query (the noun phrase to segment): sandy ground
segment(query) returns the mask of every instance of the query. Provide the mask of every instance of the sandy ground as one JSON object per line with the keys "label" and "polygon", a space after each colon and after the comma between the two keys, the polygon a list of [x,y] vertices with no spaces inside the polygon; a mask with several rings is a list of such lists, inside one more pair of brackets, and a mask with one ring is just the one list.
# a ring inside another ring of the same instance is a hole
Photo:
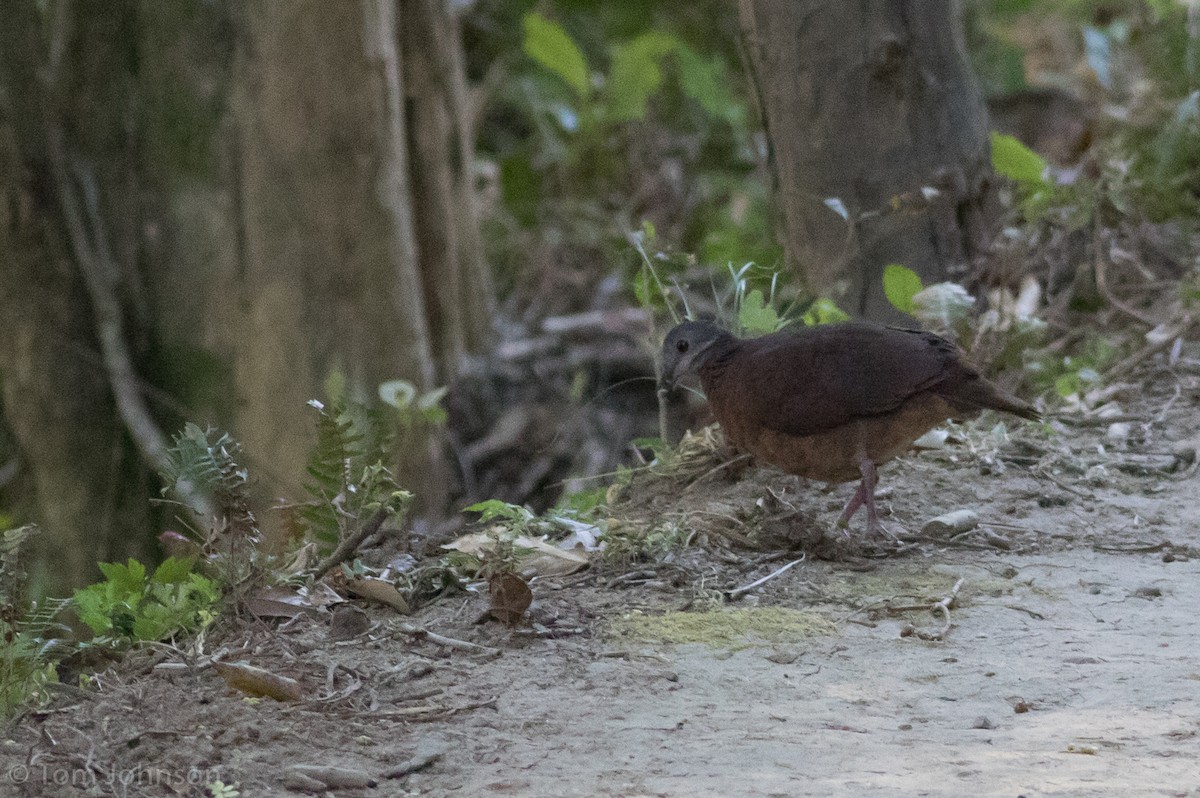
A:
{"label": "sandy ground", "polygon": [[[979,429],[948,449],[916,455],[883,471],[892,521],[914,534],[931,515],[966,507],[980,512],[986,529],[954,540],[918,539],[903,551],[827,561],[810,557],[729,608],[712,608],[717,592],[766,576],[787,560],[700,544],[671,563],[605,568],[535,585],[537,627],[514,630],[477,621],[483,598],[445,599],[408,620],[448,636],[499,649],[500,656],[448,648],[399,632],[397,616],[372,608],[373,631],[361,638],[334,644],[322,619],[303,619],[282,630],[258,623],[228,642],[229,655],[301,679],[313,698],[291,706],[231,696],[211,668],[182,669],[170,651],[138,656],[98,677],[95,692],[66,694],[49,710],[22,718],[0,744],[0,796],[209,795],[236,784],[244,797],[302,794],[296,765],[340,766],[377,784],[311,790],[337,796],[829,796],[850,795],[1200,796],[1200,481],[1170,454],[1196,435],[1197,393],[1191,377],[1175,400],[1143,398],[1130,436],[1110,439],[1106,423],[1060,430],[1023,461],[1019,440],[989,449]],[[762,496],[767,487],[828,525],[851,486],[825,497],[765,471],[750,471],[740,485],[676,491],[675,515],[683,525],[700,521],[683,508],[737,504],[729,490]],[[944,618],[929,608],[961,581],[943,640]],[[677,622],[704,614],[701,632]],[[759,629],[755,618],[781,621]],[[639,567],[643,578],[621,580]]]}

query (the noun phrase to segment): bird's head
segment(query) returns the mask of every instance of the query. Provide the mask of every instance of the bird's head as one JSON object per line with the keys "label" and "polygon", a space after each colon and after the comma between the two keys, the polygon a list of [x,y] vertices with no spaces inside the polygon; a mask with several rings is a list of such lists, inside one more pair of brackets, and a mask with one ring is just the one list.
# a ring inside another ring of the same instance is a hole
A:
{"label": "bird's head", "polygon": [[676,326],[668,332],[663,344],[660,388],[672,389],[679,379],[700,365],[714,344],[734,339],[730,333],[713,323],[706,321],[689,321]]}

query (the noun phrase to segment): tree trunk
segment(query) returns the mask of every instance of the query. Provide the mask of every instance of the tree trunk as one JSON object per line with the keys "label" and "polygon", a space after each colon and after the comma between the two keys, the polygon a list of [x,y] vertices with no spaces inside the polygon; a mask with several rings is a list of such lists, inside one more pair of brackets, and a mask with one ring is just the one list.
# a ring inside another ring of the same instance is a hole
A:
{"label": "tree trunk", "polygon": [[[982,251],[994,213],[986,107],[967,60],[958,3],[953,0],[882,0],[848,3],[825,0],[738,0],[742,34],[768,137],[776,184],[776,197],[787,263],[814,295],[831,296],[850,313],[887,321],[903,320],[882,294],[883,266],[898,262],[916,271],[926,283],[964,277],[972,257]],[[832,207],[838,199],[850,218],[846,220]]]}
{"label": "tree trunk", "polygon": [[[41,552],[39,588],[56,593],[99,576],[95,561],[146,555],[148,537],[128,534],[129,529],[145,529],[149,518],[145,475],[117,417],[103,357],[96,342],[96,319],[61,218],[49,144],[50,128],[56,107],[83,107],[87,123],[65,133],[75,151],[88,153],[81,163],[92,163],[95,153],[105,153],[111,181],[122,186],[128,155],[112,143],[122,121],[123,87],[110,36],[124,15],[111,4],[83,4],[78,19],[89,22],[75,39],[58,42],[60,58],[82,66],[78,84],[96,92],[46,92],[55,77],[47,67],[47,46],[34,2],[0,1],[0,17],[6,21],[0,34],[0,95],[8,100],[0,110],[0,330],[0,380],[5,418],[21,450],[46,532],[35,544]],[[118,247],[128,240],[117,229],[111,237]]]}
{"label": "tree trunk", "polygon": [[[194,3],[189,0],[60,0],[49,7],[69,10],[71,34],[63,46],[64,163],[92,165],[96,216],[84,232],[109,229],[117,315],[142,390],[172,400],[157,421],[174,425],[183,416],[229,428],[240,439],[264,497],[297,497],[303,481],[314,419],[306,400],[323,397],[327,378],[340,374],[350,398],[373,399],[381,381],[402,377],[425,392],[448,382],[485,339],[493,309],[472,191],[473,133],[465,119],[466,88],[456,21],[438,0],[315,0]],[[64,583],[92,579],[91,564],[145,544],[152,532],[144,510],[153,491],[143,466],[131,469],[130,420],[113,412],[121,386],[97,350],[103,327],[82,275],[47,155],[52,137],[38,114],[58,101],[37,78],[53,56],[35,0],[0,0],[0,97],[9,101],[0,114],[0,307],[4,413],[36,484],[39,515],[55,548],[67,553]],[[423,497],[425,511],[441,512],[439,493],[448,481],[436,447],[421,439],[402,451],[402,483]],[[96,532],[113,505],[143,507],[140,523],[118,524],[124,543]]]}

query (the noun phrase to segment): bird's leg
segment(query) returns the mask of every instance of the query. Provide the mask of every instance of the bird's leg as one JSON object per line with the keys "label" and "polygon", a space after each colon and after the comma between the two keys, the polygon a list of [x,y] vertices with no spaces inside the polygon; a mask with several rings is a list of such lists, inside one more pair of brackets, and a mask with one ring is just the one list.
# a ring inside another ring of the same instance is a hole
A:
{"label": "bird's leg", "polygon": [[848,527],[850,519],[864,502],[865,479],[860,482],[855,493],[847,503],[842,513],[837,522],[837,526],[840,528]]}
{"label": "bird's leg", "polygon": [[868,534],[881,536],[899,542],[899,537],[884,526],[879,519],[875,502],[875,490],[878,480],[877,470],[873,461],[865,457],[860,460],[859,466],[862,477],[860,488],[864,495],[863,502],[866,506],[868,518]]}
{"label": "bird's leg", "polygon": [[862,478],[859,489],[863,492],[868,518],[868,534],[873,534],[883,530],[878,518],[875,500],[875,489],[878,479],[877,470],[873,462],[868,457],[860,460],[859,467]]}

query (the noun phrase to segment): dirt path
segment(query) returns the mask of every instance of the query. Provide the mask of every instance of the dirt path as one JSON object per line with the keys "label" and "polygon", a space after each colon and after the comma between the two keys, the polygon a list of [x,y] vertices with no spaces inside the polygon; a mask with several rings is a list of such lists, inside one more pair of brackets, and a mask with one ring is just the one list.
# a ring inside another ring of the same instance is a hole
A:
{"label": "dirt path", "polygon": [[[1121,443],[1103,425],[1063,430],[1045,440],[988,447],[982,429],[944,451],[919,455],[884,471],[894,518],[912,530],[933,514],[969,506],[988,521],[988,535],[918,545],[885,558],[803,562],[736,605],[699,612],[721,590],[765,576],[781,563],[699,546],[635,583],[610,587],[620,568],[537,584],[537,627],[515,631],[476,622],[483,599],[445,600],[414,619],[443,634],[501,649],[500,657],[448,649],[399,633],[395,616],[372,609],[377,626],[367,638],[332,644],[321,619],[301,620],[283,631],[257,626],[231,642],[227,655],[301,678],[317,699],[295,705],[254,702],[228,695],[211,668],[191,672],[163,653],[98,676],[95,693],[65,695],[53,709],[24,719],[0,745],[0,796],[207,795],[213,782],[239,786],[243,796],[297,795],[295,765],[340,766],[379,780],[378,786],[333,788],[331,795],[701,796],[960,795],[1200,795],[1200,518],[1197,476],[1163,471],[1194,432],[1197,404],[1191,386],[1166,418]],[[760,471],[738,489],[762,496],[766,487],[828,522],[849,488],[827,498]],[[944,641],[920,639],[943,624],[925,608],[963,580]],[[676,497],[682,506],[736,501],[714,487]],[[427,767],[389,779],[384,774],[416,756],[433,760]],[[1038,464],[1003,466],[1004,456],[1017,463],[1032,445]],[[1145,416],[1152,419],[1162,402],[1147,398]]]}

